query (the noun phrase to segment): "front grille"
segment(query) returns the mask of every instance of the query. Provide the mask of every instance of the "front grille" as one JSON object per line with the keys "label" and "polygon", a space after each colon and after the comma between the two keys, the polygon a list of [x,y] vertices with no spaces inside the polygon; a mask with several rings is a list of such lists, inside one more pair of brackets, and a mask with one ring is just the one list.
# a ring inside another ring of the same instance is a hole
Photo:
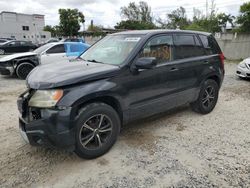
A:
{"label": "front grille", "polygon": [[30,112],[29,110],[30,116],[30,121],[32,121],[41,119],[41,113],[40,109],[34,108],[30,108]]}

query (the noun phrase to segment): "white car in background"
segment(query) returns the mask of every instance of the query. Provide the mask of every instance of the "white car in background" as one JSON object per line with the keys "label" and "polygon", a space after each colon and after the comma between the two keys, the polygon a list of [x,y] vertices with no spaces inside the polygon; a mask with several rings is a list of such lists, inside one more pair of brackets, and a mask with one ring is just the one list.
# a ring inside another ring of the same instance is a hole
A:
{"label": "white car in background", "polygon": [[71,42],[58,42],[54,43],[49,43],[42,46],[38,48],[32,52],[20,53],[10,55],[0,58],[0,74],[5,75],[12,75],[16,74],[20,79],[25,79],[31,70],[36,66],[55,62],[65,61],[69,61],[76,58],[89,48],[89,45],[85,43]]}
{"label": "white car in background", "polygon": [[237,67],[236,73],[238,77],[239,76],[241,78],[250,78],[250,57],[246,59],[245,58],[242,62],[241,61]]}

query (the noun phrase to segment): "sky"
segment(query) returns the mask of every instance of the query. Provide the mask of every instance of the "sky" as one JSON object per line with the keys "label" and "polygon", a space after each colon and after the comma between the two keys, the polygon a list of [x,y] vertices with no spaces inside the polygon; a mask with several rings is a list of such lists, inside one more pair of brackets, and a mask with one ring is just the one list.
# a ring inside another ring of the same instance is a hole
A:
{"label": "sky", "polygon": [[[133,1],[138,3],[141,0],[54,0],[0,0],[0,11],[12,11],[20,13],[35,14],[41,14],[45,15],[45,19],[46,25],[57,25],[59,22],[58,8],[76,8],[80,10],[85,16],[85,21],[86,27],[89,25],[91,20],[93,20],[95,25],[101,25],[105,27],[114,27],[122,18],[120,14],[120,8],[123,6],[127,6],[129,2]],[[182,6],[186,9],[188,18],[192,18],[193,14],[193,7],[200,9],[205,15],[206,10],[206,0],[178,0],[173,1],[167,0],[145,0],[151,8],[153,16],[156,18],[160,18],[164,19],[167,13],[169,13],[180,6]],[[249,0],[214,0],[216,5],[216,9],[218,13],[222,12],[229,13],[233,15],[238,15],[240,5],[245,2],[249,2]],[[209,3],[212,0],[207,0]]]}

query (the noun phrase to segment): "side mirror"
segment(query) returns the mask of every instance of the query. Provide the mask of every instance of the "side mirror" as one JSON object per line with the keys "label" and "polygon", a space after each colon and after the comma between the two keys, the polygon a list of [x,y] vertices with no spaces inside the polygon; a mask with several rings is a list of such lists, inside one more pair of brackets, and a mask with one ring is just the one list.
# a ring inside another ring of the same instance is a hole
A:
{"label": "side mirror", "polygon": [[135,67],[138,69],[151,69],[156,66],[157,62],[156,64],[156,58],[154,57],[144,57],[137,59],[137,61],[135,63]]}

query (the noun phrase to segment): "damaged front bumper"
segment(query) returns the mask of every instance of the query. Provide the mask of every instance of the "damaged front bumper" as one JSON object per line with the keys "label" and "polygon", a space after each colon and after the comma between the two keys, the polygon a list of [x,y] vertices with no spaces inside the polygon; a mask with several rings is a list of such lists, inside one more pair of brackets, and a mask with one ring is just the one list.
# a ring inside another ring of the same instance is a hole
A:
{"label": "damaged front bumper", "polygon": [[250,78],[250,69],[247,67],[243,68],[239,66],[237,66],[236,75],[243,78]]}
{"label": "damaged front bumper", "polygon": [[6,66],[0,65],[0,74],[3,75],[13,75],[15,71],[14,72],[14,67],[12,66]]}
{"label": "damaged front bumper", "polygon": [[50,109],[46,109],[29,107],[28,104],[29,93],[27,92],[19,96],[17,103],[19,111],[21,114],[19,118],[19,126],[21,134],[25,141],[34,146],[44,146],[48,147],[64,149],[72,151],[74,150],[75,140],[75,130],[74,126],[75,122],[73,118],[71,120],[72,114],[72,108],[70,107],[63,109],[55,109],[57,108]]}

